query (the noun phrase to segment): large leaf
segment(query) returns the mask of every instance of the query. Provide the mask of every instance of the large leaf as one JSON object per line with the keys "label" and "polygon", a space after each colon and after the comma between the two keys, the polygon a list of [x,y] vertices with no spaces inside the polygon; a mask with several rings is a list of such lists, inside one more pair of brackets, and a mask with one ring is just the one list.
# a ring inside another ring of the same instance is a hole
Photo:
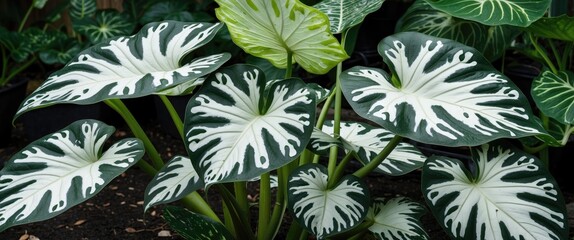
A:
{"label": "large leaf", "polygon": [[385,0],[324,0],[313,6],[315,8],[323,12],[328,16],[330,24],[330,31],[334,34],[339,34],[348,29],[361,23],[367,15],[379,9]]}
{"label": "large leaf", "polygon": [[551,0],[427,0],[433,7],[456,17],[479,22],[483,24],[492,26],[499,25],[509,25],[525,27],[529,25],[543,16],[550,5]]}
{"label": "large leaf", "polygon": [[422,187],[427,203],[440,223],[454,239],[568,239],[568,222],[564,200],[555,181],[542,162],[532,156],[517,150],[500,145],[483,145],[472,150],[473,163],[471,167],[475,171],[469,172],[460,161],[439,156],[430,157],[423,168]]}
{"label": "large leaf", "polygon": [[223,240],[227,239],[230,240],[235,239],[222,224],[202,215],[190,211],[184,208],[173,206],[168,206],[164,208],[164,217],[166,221],[170,226],[175,231],[186,240]]}
{"label": "large leaf", "polygon": [[343,48],[329,30],[329,19],[320,11],[302,4],[297,0],[253,0],[249,1],[239,0],[216,0],[220,7],[216,9],[216,14],[219,19],[227,24],[234,42],[249,54],[269,60],[274,65],[279,68],[286,68],[288,52],[293,54],[293,59],[309,72],[316,74],[323,74],[348,57]]}
{"label": "large leaf", "polygon": [[289,209],[293,212],[296,221],[318,237],[318,239],[323,239],[331,235],[346,231],[362,222],[368,212],[370,201],[370,195],[368,191],[368,186],[360,178],[350,175],[343,177],[333,189],[328,189],[327,186],[328,177],[324,166],[317,164],[308,164],[298,168],[290,174],[288,184],[288,201]]}
{"label": "large leaf", "polygon": [[0,172],[0,232],[11,226],[44,220],[53,217],[78,204],[92,197],[105,187],[110,181],[136,163],[144,154],[143,144],[137,139],[125,139],[110,146],[106,152],[101,152],[106,139],[112,135],[114,128],[98,121],[92,120],[80,120],[61,130],[33,142],[11,158]]}
{"label": "large leaf", "polygon": [[561,71],[555,74],[552,71],[546,70],[539,76],[535,78],[532,84],[532,96],[538,108],[546,115],[555,119],[564,124],[574,124],[574,73],[570,71]]}
{"label": "large leaf", "polygon": [[526,30],[538,36],[566,41],[574,41],[574,17],[563,15],[558,17],[544,17],[535,22],[529,26]]}
{"label": "large leaf", "polygon": [[425,212],[425,208],[420,204],[404,197],[399,197],[390,199],[379,198],[375,199],[373,205],[369,210],[365,221],[373,222],[373,225],[368,229],[379,239],[402,239],[406,240],[425,239],[430,239],[422,227],[422,223],[419,220]]}
{"label": "large leaf", "polygon": [[266,80],[263,71],[251,65],[235,65],[217,72],[208,78],[203,86],[189,102],[187,108],[184,129],[187,148],[195,168],[207,186],[218,182],[245,181],[289,163],[303,151],[309,140],[312,132],[315,113],[315,97],[312,91],[306,88],[305,83],[298,79],[289,79],[277,82],[271,86],[268,95],[264,95]]}
{"label": "large leaf", "polygon": [[[321,131],[317,129],[312,133],[310,147],[314,152],[328,157],[331,146],[336,145],[343,147],[348,151],[353,151],[357,154],[357,158],[366,165],[368,163],[379,154],[394,136],[391,132],[381,128],[376,128],[365,123],[349,122],[341,122],[340,129],[339,140],[333,137],[334,128],[333,121],[326,121]],[[426,159],[426,158],[420,151],[410,144],[401,142],[377,168],[376,171],[384,173],[392,176],[403,175],[421,167]]]}
{"label": "large leaf", "polygon": [[144,211],[146,211],[152,206],[160,204],[172,202],[180,199],[192,192],[204,187],[203,181],[202,181],[197,173],[194,169],[190,159],[182,156],[176,156],[170,160],[167,164],[162,167],[150,182],[145,190],[144,203]]}
{"label": "large leaf", "polygon": [[353,109],[361,116],[375,122],[395,134],[426,143],[450,146],[469,146],[482,144],[498,138],[517,138],[544,133],[539,119],[534,116],[526,98],[512,82],[493,68],[487,60],[476,50],[451,40],[437,38],[413,32],[395,34],[384,39],[379,45],[379,52],[393,72],[393,78],[380,69],[361,67],[354,67],[342,73],[341,78],[342,90]]}
{"label": "large leaf", "polygon": [[97,9],[97,7],[96,0],[70,0],[70,4],[69,13],[71,17],[75,20],[76,20],[84,18],[90,18],[94,16]]}
{"label": "large leaf", "polygon": [[518,28],[506,25],[490,26],[481,24],[477,22],[457,18],[441,11],[433,8],[424,0],[417,0],[407,11],[401,18],[397,24],[396,30],[401,32],[404,31],[414,31],[437,37],[446,38],[457,41],[477,49],[488,59],[491,61],[498,59],[510,45],[514,38],[522,32]]}
{"label": "large leaf", "polygon": [[90,104],[113,98],[132,98],[150,95],[175,86],[185,82],[192,81],[213,71],[229,59],[229,54],[219,54],[197,59],[183,65],[179,63],[180,59],[194,50],[211,40],[221,25],[205,23],[188,23],[168,21],[148,24],[136,35],[129,37],[121,37],[90,47],[82,52],[62,69],[53,73],[45,82],[24,101],[18,112],[17,116],[34,109],[61,103]]}
{"label": "large leaf", "polygon": [[126,13],[122,13],[114,9],[110,9],[108,10],[101,10],[96,12],[94,18],[85,18],[79,19],[73,22],[73,28],[80,33],[84,35],[89,39],[91,43],[98,43],[104,40],[119,36],[131,35],[136,24],[130,20],[130,16]]}

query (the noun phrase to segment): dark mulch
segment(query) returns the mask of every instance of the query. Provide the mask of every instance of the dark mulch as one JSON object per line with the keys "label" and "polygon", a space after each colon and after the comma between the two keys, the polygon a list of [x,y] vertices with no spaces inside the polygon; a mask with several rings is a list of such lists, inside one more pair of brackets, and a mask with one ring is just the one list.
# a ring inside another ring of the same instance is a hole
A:
{"label": "dark mulch", "polygon": [[[171,230],[162,217],[162,206],[156,207],[145,213],[143,211],[143,196],[145,188],[151,177],[134,167],[114,180],[95,197],[79,205],[56,217],[46,221],[12,227],[0,234],[2,240],[32,239],[31,235],[43,240],[50,239],[87,239],[91,240],[100,239],[182,239],[175,232]],[[366,179],[372,191],[373,197],[386,197],[405,196],[424,204],[420,190],[420,172],[414,172],[400,177],[374,176]],[[157,145],[164,158],[168,159],[177,154],[185,153],[182,147],[181,141],[177,138],[165,133],[157,123],[150,122],[148,127],[151,138]],[[5,148],[0,148],[0,166],[15,152],[29,142],[23,137],[21,126],[13,133],[13,140],[11,145]],[[448,239],[447,236],[429,212],[421,220],[431,239]],[[571,190],[564,191],[567,204],[574,205],[574,195]],[[124,129],[120,128],[114,138],[118,138],[131,135]],[[209,202],[215,202],[219,200],[217,195],[210,192]],[[258,191],[254,184],[250,191]]]}

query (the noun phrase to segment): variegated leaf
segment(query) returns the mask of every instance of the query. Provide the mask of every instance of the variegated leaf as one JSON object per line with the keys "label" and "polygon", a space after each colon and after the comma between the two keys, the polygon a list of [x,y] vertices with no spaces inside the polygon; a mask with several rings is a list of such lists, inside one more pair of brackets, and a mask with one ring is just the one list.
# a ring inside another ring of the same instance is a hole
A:
{"label": "variegated leaf", "polygon": [[546,70],[539,76],[535,78],[532,84],[532,97],[538,108],[546,115],[555,119],[564,124],[574,124],[574,73],[570,71],[561,71],[555,74],[552,71]]}
{"label": "variegated leaf", "polygon": [[324,74],[348,57],[343,48],[329,30],[329,20],[327,16],[318,10],[303,4],[296,0],[216,0],[220,7],[216,9],[216,14],[219,20],[227,24],[232,38],[235,43],[249,54],[269,60],[274,65],[279,68],[287,68],[287,53],[292,53],[295,61],[307,71],[316,74]]}
{"label": "variegated leaf", "polygon": [[[316,129],[312,135],[311,140],[310,147],[314,152],[328,157],[330,147],[335,144],[343,147],[348,151],[354,151],[357,155],[358,159],[365,164],[369,163],[373,159],[379,154],[394,136],[392,133],[382,128],[376,128],[365,123],[351,122],[342,122],[340,126],[340,142],[333,137],[333,121],[326,121],[321,131]],[[421,167],[426,159],[426,158],[420,151],[410,144],[401,142],[377,168],[376,171],[384,173],[392,176],[403,175]]]}
{"label": "variegated leaf", "polygon": [[189,63],[180,64],[181,59],[194,50],[210,41],[221,26],[220,24],[200,23],[188,23],[169,21],[148,24],[136,35],[129,37],[122,37],[92,46],[82,52],[62,69],[53,73],[46,81],[25,100],[18,111],[17,116],[34,109],[60,103],[90,104],[113,98],[132,98],[150,95],[186,82],[191,82],[215,70],[231,57],[227,54],[219,54],[196,59]]}
{"label": "variegated leaf", "polygon": [[92,120],[80,120],[57,132],[33,142],[11,158],[0,172],[0,232],[11,226],[49,219],[82,202],[92,197],[105,187],[110,181],[136,163],[144,154],[143,144],[137,139],[125,139],[110,146],[106,152],[101,152],[106,139],[112,135],[114,128],[98,121]]}
{"label": "variegated leaf", "polygon": [[204,187],[204,184],[200,177],[195,170],[189,158],[181,156],[176,156],[170,160],[167,164],[162,167],[148,185],[145,191],[144,202],[144,211],[147,211],[151,206],[172,202],[181,199],[190,193]]}
{"label": "variegated leaf", "polygon": [[456,17],[479,22],[486,25],[510,25],[524,27],[529,25],[543,16],[550,5],[551,0],[428,0],[427,2],[435,8],[445,12]]}
{"label": "variegated leaf", "polygon": [[190,101],[187,107],[184,131],[186,135],[185,141],[195,168],[204,179],[206,186],[220,182],[245,181],[280,167],[290,162],[303,151],[309,140],[312,131],[315,114],[315,97],[312,91],[306,88],[305,83],[298,79],[289,79],[277,82],[270,87],[268,96],[264,94],[266,81],[261,70],[251,65],[235,65],[215,73],[205,82],[203,86]]}
{"label": "variegated leaf", "polygon": [[294,170],[289,177],[288,184],[288,205],[295,217],[296,221],[318,237],[318,239],[323,239],[331,235],[343,232],[354,227],[363,221],[367,214],[370,202],[370,196],[367,185],[360,178],[350,175],[343,177],[333,189],[328,189],[327,186],[328,177],[326,168],[318,164],[307,164]]}
{"label": "variegated leaf", "polygon": [[361,67],[354,67],[342,73],[341,78],[342,91],[352,107],[361,116],[375,122],[395,134],[425,143],[449,146],[471,146],[485,143],[500,138],[517,138],[545,133],[539,119],[534,116],[526,98],[510,80],[497,71],[474,49],[451,40],[432,37],[419,33],[407,32],[393,35],[384,39],[379,46],[379,51],[393,73],[393,78],[380,69]]}
{"label": "variegated leaf", "polygon": [[472,173],[465,169],[463,163],[457,160],[439,156],[430,157],[423,168],[422,187],[427,202],[435,216],[453,239],[568,239],[568,222],[564,200],[554,179],[542,162],[532,156],[515,149],[500,145],[483,145],[472,150],[473,154]]}
{"label": "variegated leaf", "polygon": [[330,29],[333,34],[339,34],[348,29],[361,23],[367,15],[379,9],[385,0],[324,0],[313,6],[315,8],[323,12],[328,16],[330,24]]}
{"label": "variegated leaf", "polygon": [[425,211],[424,206],[405,197],[398,197],[390,199],[377,198],[372,205],[367,214],[366,220],[374,223],[369,229],[378,239],[385,240],[390,239],[419,240],[429,239],[429,237],[423,228],[420,220]]}
{"label": "variegated leaf", "polygon": [[492,26],[484,25],[474,21],[466,20],[454,17],[448,14],[433,8],[424,0],[417,0],[409,8],[399,21],[396,28],[399,32],[410,31],[415,31],[437,37],[446,38],[457,41],[474,48],[480,51],[485,57],[491,61],[498,59],[511,44],[512,42],[521,32],[519,28],[506,25]]}
{"label": "variegated leaf", "polygon": [[195,213],[184,208],[173,206],[166,206],[164,209],[164,217],[169,226],[185,239],[190,240],[230,240],[235,239],[223,225],[205,216]]}

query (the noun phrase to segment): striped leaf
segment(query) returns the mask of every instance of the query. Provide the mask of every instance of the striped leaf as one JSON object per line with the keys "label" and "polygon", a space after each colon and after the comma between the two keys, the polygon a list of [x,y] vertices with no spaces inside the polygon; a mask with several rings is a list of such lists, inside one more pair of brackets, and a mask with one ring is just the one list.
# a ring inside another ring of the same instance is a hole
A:
{"label": "striped leaf", "polygon": [[420,220],[425,211],[424,206],[418,203],[404,197],[397,197],[391,199],[377,198],[372,205],[367,214],[366,221],[373,222],[373,225],[369,227],[369,231],[373,233],[378,239],[385,240],[389,239],[420,240],[430,239],[422,227]]}
{"label": "striped leaf", "polygon": [[70,16],[76,20],[88,17],[88,18],[94,16],[97,9],[97,7],[96,0],[70,0],[70,5],[69,12]]}
{"label": "striped leaf", "polygon": [[57,132],[46,136],[33,142],[11,158],[0,172],[0,232],[11,226],[46,220],[62,213],[68,209],[92,197],[100,191],[113,179],[125,171],[142,157],[144,153],[143,144],[137,139],[125,139],[114,144],[102,153],[102,149],[106,140],[114,133],[114,128],[98,121],[92,120],[80,120]]}
{"label": "striped leaf", "polygon": [[173,206],[166,206],[164,210],[164,217],[166,221],[170,226],[173,229],[182,237],[187,240],[230,240],[235,239],[222,224],[202,215],[190,211],[184,208]]}
{"label": "striped leaf", "polygon": [[79,19],[73,22],[73,28],[78,32],[87,37],[91,43],[98,43],[104,40],[120,36],[130,35],[135,27],[135,23],[130,20],[130,16],[126,13],[122,13],[116,10],[111,9],[105,10],[96,11],[94,18],[88,18],[88,17]]}
{"label": "striped leaf", "polygon": [[538,108],[546,115],[555,119],[564,124],[574,124],[574,73],[570,71],[562,71],[555,75],[552,71],[546,70],[539,76],[535,78],[532,84],[532,96]]}
{"label": "striped leaf", "polygon": [[324,0],[313,6],[315,8],[323,12],[328,16],[330,24],[330,31],[334,34],[339,34],[348,29],[361,23],[367,15],[379,9],[385,0]]}

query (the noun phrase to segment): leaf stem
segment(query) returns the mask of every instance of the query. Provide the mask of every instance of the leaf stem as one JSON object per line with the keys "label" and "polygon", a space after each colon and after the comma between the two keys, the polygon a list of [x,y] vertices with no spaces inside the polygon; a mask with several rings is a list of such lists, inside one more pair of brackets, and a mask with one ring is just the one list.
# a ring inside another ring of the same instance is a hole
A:
{"label": "leaf stem", "polygon": [[161,100],[166,108],[180,136],[182,140],[184,140],[183,123],[178,113],[171,102],[167,96],[163,95],[158,95]]}
{"label": "leaf stem", "polygon": [[353,151],[349,151],[340,163],[339,163],[334,172],[333,175],[329,175],[327,187],[327,189],[333,189],[335,186],[339,181],[339,180],[342,176],[346,166],[347,165],[349,161],[353,159],[354,153]]}
{"label": "leaf stem", "polygon": [[230,211],[231,218],[232,218],[234,223],[239,224],[239,226],[235,226],[236,236],[251,240],[255,240],[255,235],[254,237],[253,232],[252,233],[249,219],[246,214],[242,212],[241,208],[236,200],[226,187],[218,184],[219,185],[215,185],[220,191],[222,195],[226,205]]}
{"label": "leaf stem", "polygon": [[552,62],[547,55],[542,49],[538,43],[536,38],[534,37],[532,33],[528,33],[528,35],[532,43],[532,44],[538,53],[539,53],[553,73],[558,74],[558,71]]}
{"label": "leaf stem", "polygon": [[271,199],[270,176],[269,172],[261,175],[260,183],[259,202],[259,214],[258,221],[257,238],[260,240],[266,240],[266,232],[269,231],[268,226],[270,217]]}
{"label": "leaf stem", "polygon": [[367,164],[358,170],[354,173],[352,174],[360,178],[363,178],[379,166],[382,161],[386,159],[388,156],[401,141],[402,137],[398,135],[395,135],[378,155]]}
{"label": "leaf stem", "polygon": [[[341,112],[342,114],[342,100],[343,96],[342,95],[340,77],[342,70],[342,62],[337,63],[336,76],[336,86],[334,90],[335,92],[334,120],[333,129],[333,135],[336,139],[340,138]],[[338,147],[339,146],[335,145],[331,147],[328,165],[328,177],[333,175],[337,165],[338,155]],[[341,35],[341,45],[345,47],[345,39],[346,33]]]}

